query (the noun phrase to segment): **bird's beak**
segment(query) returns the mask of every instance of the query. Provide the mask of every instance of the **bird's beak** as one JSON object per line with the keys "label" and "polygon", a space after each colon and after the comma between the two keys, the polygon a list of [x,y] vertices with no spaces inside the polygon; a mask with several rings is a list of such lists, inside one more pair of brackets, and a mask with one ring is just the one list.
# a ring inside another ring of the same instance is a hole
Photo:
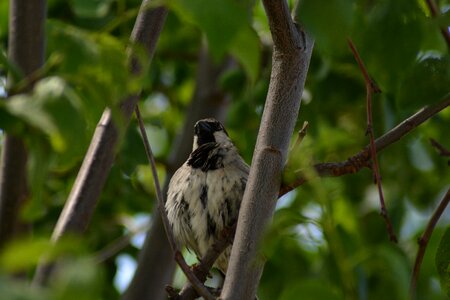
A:
{"label": "bird's beak", "polygon": [[198,122],[195,127],[195,134],[198,135],[204,134],[207,133],[211,133],[212,131],[211,125],[206,122]]}

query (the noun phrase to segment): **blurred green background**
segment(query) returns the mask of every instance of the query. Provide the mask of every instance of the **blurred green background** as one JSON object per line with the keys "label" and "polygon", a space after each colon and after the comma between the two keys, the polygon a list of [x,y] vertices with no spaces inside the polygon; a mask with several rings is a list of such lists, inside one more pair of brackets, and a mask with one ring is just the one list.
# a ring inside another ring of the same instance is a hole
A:
{"label": "blurred green background", "polygon": [[[271,36],[261,2],[224,0],[163,0],[171,8],[150,67],[140,78],[132,77],[128,72],[125,51],[140,3],[136,0],[48,0],[47,60],[43,79],[38,82],[32,94],[17,96],[0,106],[0,128],[22,136],[29,150],[29,177],[30,197],[21,211],[21,221],[33,225],[30,236],[7,247],[0,256],[0,295],[6,299],[118,299],[130,278],[143,237],[142,225],[147,222],[156,200],[152,180],[135,119],[131,121],[91,223],[85,235],[66,239],[54,253],[55,257],[69,257],[48,289],[30,288],[24,279],[31,278],[40,256],[48,247],[49,237],[74,181],[92,134],[105,106],[113,106],[127,94],[143,88],[140,104],[150,142],[154,150],[161,178],[165,176],[166,162],[175,137],[182,125],[195,89],[199,53],[205,43],[216,64],[231,56],[238,62],[220,75],[219,90],[231,96],[225,124],[228,132],[246,161],[250,163],[270,78],[271,58]],[[379,214],[378,195],[369,169],[339,178],[314,180],[280,199],[274,219],[263,243],[263,251],[267,261],[259,289],[259,299],[407,299],[412,267],[417,250],[417,240],[449,185],[450,177],[447,160],[439,156],[428,140],[433,138],[450,150],[450,112],[448,108],[379,154],[381,173],[387,206],[400,242],[396,245],[389,242],[384,223]],[[437,1],[443,15],[433,20],[424,0],[303,0],[300,7],[300,19],[316,40],[297,125],[298,130],[305,120],[310,124],[306,138],[290,157],[289,170],[305,168],[316,162],[345,160],[368,144],[366,129],[365,87],[362,76],[346,42],[348,36],[354,41],[369,71],[384,93],[374,96],[373,109],[375,135],[380,136],[424,106],[442,101],[450,93],[450,60],[447,47],[438,26],[449,26],[449,1]],[[440,220],[431,238],[421,269],[417,295],[418,299],[445,299],[449,294],[450,208]],[[100,263],[95,258],[109,245],[129,232],[138,232],[129,246]],[[8,0],[0,2],[0,44],[2,53],[7,49]],[[0,91],[4,94],[7,70],[3,64],[0,70]],[[176,285],[183,284],[178,275]]]}

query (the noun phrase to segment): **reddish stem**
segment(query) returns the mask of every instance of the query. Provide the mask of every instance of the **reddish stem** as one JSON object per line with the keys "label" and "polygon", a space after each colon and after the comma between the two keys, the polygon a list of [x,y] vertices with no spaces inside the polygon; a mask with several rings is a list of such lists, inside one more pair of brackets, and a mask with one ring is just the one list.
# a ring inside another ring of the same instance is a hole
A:
{"label": "reddish stem", "polygon": [[372,94],[381,92],[381,89],[377,85],[370,77],[368,72],[356,48],[352,41],[348,38],[348,43],[351,50],[355,58],[364,77],[366,86],[367,124],[367,134],[369,135],[370,143],[370,150],[372,161],[375,181],[377,185],[380,201],[380,215],[384,218],[389,237],[392,242],[397,243],[397,238],[394,232],[393,227],[386,208],[383,191],[382,187],[381,178],[377,156],[373,126],[372,111]]}
{"label": "reddish stem", "polygon": [[429,221],[426,228],[424,232],[418,241],[419,246],[414,265],[413,272],[411,277],[410,290],[410,299],[414,299],[415,297],[417,282],[420,273],[420,269],[429,240],[434,229],[439,219],[443,213],[450,201],[450,189],[448,189],[445,195]]}

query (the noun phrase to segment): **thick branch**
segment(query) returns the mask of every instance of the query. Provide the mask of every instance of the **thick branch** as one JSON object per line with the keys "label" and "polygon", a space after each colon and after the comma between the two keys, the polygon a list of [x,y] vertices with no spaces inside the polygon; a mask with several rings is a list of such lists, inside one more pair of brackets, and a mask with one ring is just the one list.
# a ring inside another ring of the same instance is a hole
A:
{"label": "thick branch", "polygon": [[[45,44],[44,31],[44,27],[46,16],[46,0],[38,0],[34,1],[22,0],[10,1],[9,14],[9,27],[8,56],[9,60],[17,66],[25,78],[40,68],[44,63]],[[19,208],[27,196],[26,168],[27,156],[26,150],[22,140],[8,134],[5,136],[0,166],[0,249],[15,235]],[[14,79],[10,75],[8,85],[12,87]]]}
{"label": "thick branch", "polygon": [[[87,228],[110,169],[112,165],[116,152],[119,136],[118,130],[113,122],[110,110],[106,109],[96,129],[87,153],[62,213],[61,214],[52,236],[52,241],[57,242],[64,235],[70,232],[82,232]],[[132,33],[131,40],[134,43],[143,45],[146,49],[149,57],[153,56],[158,38],[163,26],[167,14],[167,10],[161,7],[152,9],[147,8],[151,0],[144,0],[139,13]],[[128,123],[135,106],[139,98],[138,94],[127,97],[121,104],[121,108],[125,122]],[[38,269],[35,278],[35,283],[42,285],[46,283],[52,269],[49,265],[41,264]],[[133,55],[130,51],[131,62],[130,67],[131,71],[136,74],[140,71],[141,67],[136,59],[133,59]]]}
{"label": "thick branch", "polygon": [[423,234],[418,241],[419,247],[416,258],[411,278],[410,289],[410,299],[414,299],[415,297],[417,281],[420,273],[420,269],[427,246],[432,233],[439,219],[444,211],[448,205],[450,201],[450,189],[448,189],[445,195],[439,204],[428,223],[426,228]]}
{"label": "thick branch", "polygon": [[235,240],[233,244],[230,261],[221,296],[224,299],[253,299],[262,272],[263,262],[258,257],[258,246],[267,225],[273,216],[275,205],[279,192],[282,171],[286,160],[290,138],[292,134],[297,117],[313,45],[312,39],[296,27],[290,15],[286,1],[280,1],[264,0],[263,3],[267,14],[274,43],[272,62],[272,70],[270,84],[247,184],[241,206],[238,220]]}

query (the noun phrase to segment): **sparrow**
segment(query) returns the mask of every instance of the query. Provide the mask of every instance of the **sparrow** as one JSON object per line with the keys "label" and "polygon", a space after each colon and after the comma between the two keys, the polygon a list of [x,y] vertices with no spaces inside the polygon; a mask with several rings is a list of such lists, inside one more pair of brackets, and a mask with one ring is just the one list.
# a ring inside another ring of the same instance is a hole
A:
{"label": "sparrow", "polygon": [[[223,229],[234,224],[238,217],[240,205],[248,178],[249,168],[230,139],[223,125],[218,121],[212,118],[199,120],[194,127],[194,138],[192,151],[186,162],[178,169],[170,180],[165,207],[169,222],[172,228],[174,236],[180,246],[185,246],[196,254],[198,258],[203,257],[207,251],[218,238]],[[215,265],[224,275],[226,272],[231,251],[231,245],[218,258]]]}

